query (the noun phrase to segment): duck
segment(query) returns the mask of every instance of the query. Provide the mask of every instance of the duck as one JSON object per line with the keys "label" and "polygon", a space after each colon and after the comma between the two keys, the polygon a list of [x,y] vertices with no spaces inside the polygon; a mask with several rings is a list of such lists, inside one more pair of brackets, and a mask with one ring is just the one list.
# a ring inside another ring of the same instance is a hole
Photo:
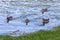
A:
{"label": "duck", "polygon": [[7,22],[8,24],[9,22],[9,21],[13,20],[13,17],[11,16],[6,18]]}
{"label": "duck", "polygon": [[45,9],[43,9],[41,10],[42,14],[45,14],[43,13],[48,11],[46,7]]}
{"label": "duck", "polygon": [[49,19],[43,19],[43,26],[49,22]]}
{"label": "duck", "polygon": [[27,24],[31,21],[28,19],[25,20],[26,25],[29,25]]}

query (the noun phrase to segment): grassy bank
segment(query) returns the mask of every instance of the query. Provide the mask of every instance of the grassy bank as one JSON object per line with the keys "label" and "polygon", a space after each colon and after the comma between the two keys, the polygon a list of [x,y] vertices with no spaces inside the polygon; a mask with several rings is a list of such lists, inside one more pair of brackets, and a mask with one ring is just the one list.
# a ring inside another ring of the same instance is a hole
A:
{"label": "grassy bank", "polygon": [[0,40],[60,40],[60,27],[56,27],[58,28],[54,28],[54,30],[44,31],[45,30],[38,31],[38,32],[26,35],[17,37],[7,36],[0,36]]}

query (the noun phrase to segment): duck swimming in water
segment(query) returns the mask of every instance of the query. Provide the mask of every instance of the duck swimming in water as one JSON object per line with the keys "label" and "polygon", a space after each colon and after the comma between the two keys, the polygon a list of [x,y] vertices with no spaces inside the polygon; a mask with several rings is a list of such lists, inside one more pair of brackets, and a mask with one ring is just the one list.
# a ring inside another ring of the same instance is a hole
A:
{"label": "duck swimming in water", "polygon": [[43,19],[43,26],[49,22],[49,19]]}
{"label": "duck swimming in water", "polygon": [[29,22],[29,19],[26,19],[25,22],[27,26]]}
{"label": "duck swimming in water", "polygon": [[11,16],[9,17],[7,17],[6,21],[7,19],[7,23],[13,19],[13,17]]}
{"label": "duck swimming in water", "polygon": [[43,13],[48,11],[46,7],[45,9],[43,9],[41,10],[42,14],[45,14]]}

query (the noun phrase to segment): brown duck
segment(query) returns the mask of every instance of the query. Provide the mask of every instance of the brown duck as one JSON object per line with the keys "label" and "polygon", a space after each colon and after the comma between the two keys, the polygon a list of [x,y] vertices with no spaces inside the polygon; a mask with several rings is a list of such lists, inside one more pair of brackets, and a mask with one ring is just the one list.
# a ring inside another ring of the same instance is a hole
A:
{"label": "brown duck", "polygon": [[26,25],[29,25],[27,24],[31,21],[28,19],[25,20]]}
{"label": "brown duck", "polygon": [[7,17],[6,21],[7,19],[7,23],[13,19],[13,17],[11,16],[9,17]]}
{"label": "brown duck", "polygon": [[44,12],[47,12],[47,8],[41,10],[42,14],[44,14]]}
{"label": "brown duck", "polygon": [[43,26],[49,22],[49,19],[43,19]]}

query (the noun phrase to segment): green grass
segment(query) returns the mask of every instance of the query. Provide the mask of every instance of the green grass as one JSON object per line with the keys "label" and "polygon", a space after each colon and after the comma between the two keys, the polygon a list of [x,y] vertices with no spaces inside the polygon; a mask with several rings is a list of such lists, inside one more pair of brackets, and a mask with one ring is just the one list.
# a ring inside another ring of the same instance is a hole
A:
{"label": "green grass", "polygon": [[44,30],[46,31],[43,30],[33,33],[21,36],[17,37],[7,36],[9,35],[5,36],[0,36],[0,40],[60,40],[60,27],[56,27],[58,28],[54,28],[53,30],[46,30],[48,31]]}

